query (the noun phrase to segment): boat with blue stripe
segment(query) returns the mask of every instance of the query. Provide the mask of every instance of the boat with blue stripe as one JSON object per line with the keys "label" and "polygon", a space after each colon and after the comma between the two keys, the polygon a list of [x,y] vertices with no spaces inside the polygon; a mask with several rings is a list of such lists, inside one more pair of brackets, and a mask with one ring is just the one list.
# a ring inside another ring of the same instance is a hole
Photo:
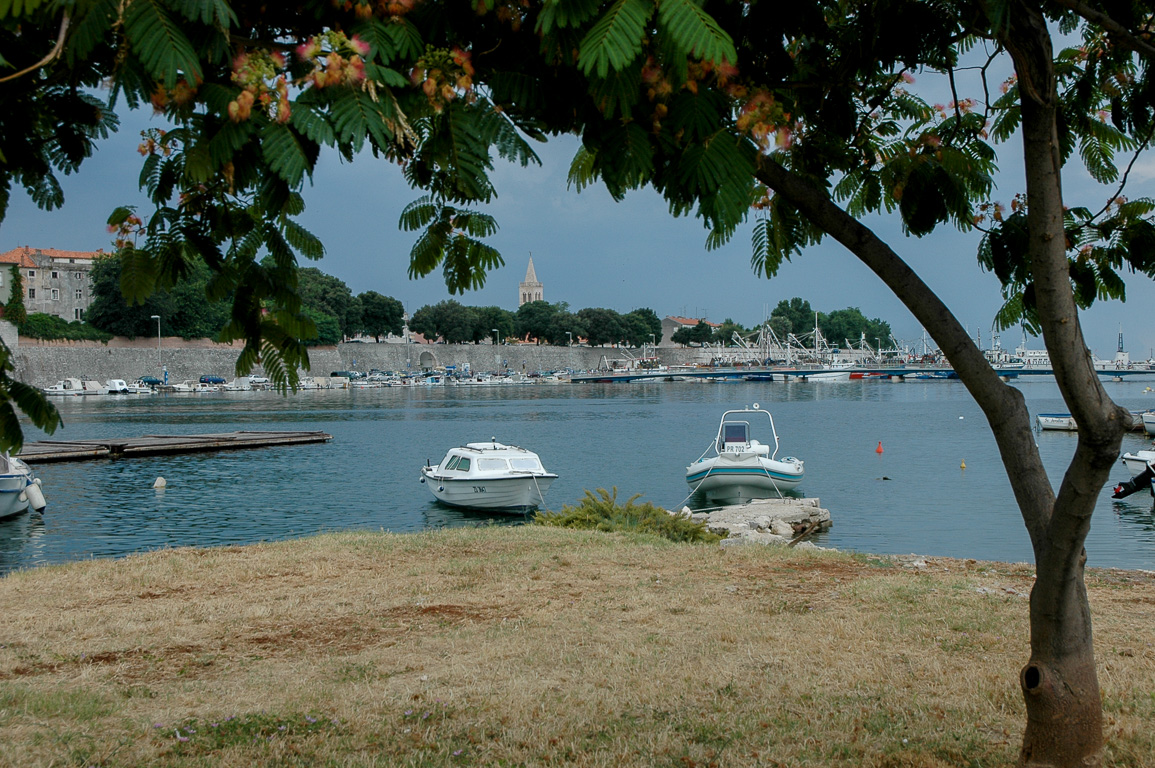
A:
{"label": "boat with blue stripe", "polygon": [[[783,492],[797,487],[804,478],[804,462],[790,455],[778,460],[779,440],[771,414],[756,403],[749,408],[729,410],[723,413],[715,439],[697,460],[686,469],[686,480],[692,492],[702,492],[710,503],[739,504],[755,499],[782,497]],[[754,423],[761,429],[768,425],[774,448],[751,437],[751,428]]]}

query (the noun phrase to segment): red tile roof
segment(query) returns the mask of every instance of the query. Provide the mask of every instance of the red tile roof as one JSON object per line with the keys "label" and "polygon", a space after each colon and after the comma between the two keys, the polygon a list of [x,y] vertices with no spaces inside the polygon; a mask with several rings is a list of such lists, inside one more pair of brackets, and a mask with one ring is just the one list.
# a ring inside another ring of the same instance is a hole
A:
{"label": "red tile roof", "polygon": [[[670,320],[680,325],[687,326],[696,326],[700,320],[695,318],[688,318],[676,316],[668,316],[666,319]],[[716,328],[721,326],[721,323],[716,323],[701,319],[701,321],[706,323],[708,326]]]}
{"label": "red tile roof", "polygon": [[34,248],[27,246],[22,246],[0,254],[0,263],[7,264],[14,264],[24,267],[34,268],[38,266],[31,258],[33,254],[40,254],[51,259],[64,260],[73,259],[90,261],[97,257],[106,254],[101,250],[88,252],[70,251],[48,248]]}

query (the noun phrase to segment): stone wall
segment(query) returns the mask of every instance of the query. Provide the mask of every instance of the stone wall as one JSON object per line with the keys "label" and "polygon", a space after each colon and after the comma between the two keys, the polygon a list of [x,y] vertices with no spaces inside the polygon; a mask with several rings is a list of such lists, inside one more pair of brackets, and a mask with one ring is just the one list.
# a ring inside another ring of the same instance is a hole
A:
{"label": "stone wall", "polygon": [[[103,381],[112,377],[130,381],[145,375],[161,376],[162,366],[168,369],[170,383],[212,374],[232,379],[241,345],[221,345],[205,340],[189,341],[165,337],[158,346],[156,339],[114,339],[106,345],[98,342],[50,342],[22,337],[14,350],[17,377],[38,386],[48,386],[68,376]],[[335,370],[399,370],[456,366],[460,371],[467,363],[472,371],[510,370],[529,372],[566,369],[585,370],[598,368],[604,361],[623,356],[613,348],[562,347],[523,345],[440,345],[387,343],[347,343],[336,346],[310,348],[311,374],[324,376]],[[662,349],[660,357],[665,364],[708,363],[716,349]]]}

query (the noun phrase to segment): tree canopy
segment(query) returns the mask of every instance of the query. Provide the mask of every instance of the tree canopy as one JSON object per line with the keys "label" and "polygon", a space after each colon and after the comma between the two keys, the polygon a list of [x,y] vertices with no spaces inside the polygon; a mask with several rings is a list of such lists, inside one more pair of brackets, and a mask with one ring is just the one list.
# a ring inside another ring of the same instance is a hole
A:
{"label": "tree canopy", "polygon": [[[478,287],[502,258],[486,241],[498,224],[479,208],[497,194],[490,173],[498,157],[524,165],[537,162],[530,143],[564,132],[582,136],[569,176],[577,189],[601,182],[615,198],[648,185],[665,197],[671,213],[701,218],[713,248],[753,217],[752,270],[768,279],[808,247],[830,236],[876,273],[932,335],[988,418],[1034,548],[1038,576],[1031,601],[1031,656],[1020,678],[1028,713],[1021,758],[1024,765],[1093,766],[1103,758],[1103,728],[1081,555],[1094,501],[1118,455],[1125,415],[1103,391],[1087,356],[1077,312],[1096,301],[1124,298],[1128,274],[1155,276],[1155,201],[1124,196],[1130,159],[1146,148],[1155,126],[1148,2],[1085,0],[832,0],[795,4],[725,0],[528,0],[522,3],[457,0],[266,3],[253,0],[27,0],[0,4],[0,197],[0,214],[17,184],[45,209],[61,204],[56,174],[73,171],[116,124],[111,102],[154,106],[173,126],[144,137],[142,180],[151,211],[118,210],[111,218],[124,237],[121,288],[132,302],[174,285],[201,258],[211,271],[209,298],[233,297],[224,339],[244,339],[238,374],[260,362],[283,387],[308,360],[300,337],[308,326],[297,291],[297,260],[322,256],[322,244],[295,221],[303,208],[300,192],[327,147],[348,160],[370,154],[398,163],[419,197],[400,214],[400,226],[417,234],[408,265],[412,277],[440,270],[451,293]],[[944,225],[986,232],[978,263],[999,277],[1005,301],[998,324],[1024,322],[1044,337],[1061,394],[1080,426],[1078,449],[1056,493],[1042,466],[1022,394],[1000,382],[956,318],[901,257],[862,221],[869,213],[895,216],[908,236],[921,237]],[[14,378],[6,358],[0,366],[0,436],[7,448],[21,440],[12,400],[48,429],[55,416]],[[994,200],[995,141],[1022,141],[1023,195]],[[1103,186],[1101,207],[1066,206],[1060,181],[1072,161]],[[953,93],[943,104],[929,104],[908,86],[914,76],[941,76]],[[987,80],[998,60],[1008,60],[1016,75],[1000,83]],[[971,86],[960,83],[966,54],[978,57]]]}
{"label": "tree canopy", "polygon": [[97,259],[90,273],[92,300],[84,319],[95,328],[109,334],[131,338],[154,337],[158,334],[157,315],[161,318],[160,332],[167,336],[175,336],[187,339],[216,338],[228,320],[229,306],[225,300],[211,302],[204,299],[212,273],[203,262],[191,265],[180,279],[168,289],[154,293],[142,303],[128,303],[121,292],[122,264],[118,255],[110,254]]}
{"label": "tree canopy", "polygon": [[380,337],[387,334],[400,335],[404,328],[404,307],[402,303],[393,297],[385,296],[375,291],[367,291],[357,295],[362,309],[361,331],[373,336],[376,341],[380,341]]}

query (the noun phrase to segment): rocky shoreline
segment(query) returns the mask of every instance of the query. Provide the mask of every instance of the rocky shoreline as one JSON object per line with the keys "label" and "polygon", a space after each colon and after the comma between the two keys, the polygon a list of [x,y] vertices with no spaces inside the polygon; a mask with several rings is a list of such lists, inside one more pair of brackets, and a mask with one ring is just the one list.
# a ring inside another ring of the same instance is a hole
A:
{"label": "rocky shoreline", "polygon": [[773,544],[820,549],[804,539],[810,535],[833,527],[830,512],[820,507],[818,498],[781,498],[753,500],[745,504],[695,512],[685,507],[678,513],[697,522],[705,522],[709,531],[724,537],[720,545],[726,547],[756,544]]}

